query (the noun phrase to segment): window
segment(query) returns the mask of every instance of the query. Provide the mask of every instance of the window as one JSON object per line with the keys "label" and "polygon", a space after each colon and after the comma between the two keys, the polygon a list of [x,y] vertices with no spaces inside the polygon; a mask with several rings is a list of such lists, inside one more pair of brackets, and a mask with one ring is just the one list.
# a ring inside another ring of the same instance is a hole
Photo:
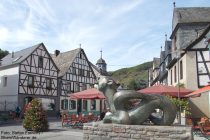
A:
{"label": "window", "polygon": [[84,76],[84,69],[79,69],[79,73],[77,73],[81,76]]}
{"label": "window", "polygon": [[82,90],[86,90],[87,89],[87,85],[84,83],[83,82]]}
{"label": "window", "polygon": [[75,83],[75,92],[79,92],[80,90],[80,84],[79,83]]}
{"label": "window", "polygon": [[51,89],[52,87],[51,81],[53,81],[49,78],[46,78],[46,87],[47,89]]}
{"label": "window", "polygon": [[7,77],[3,77],[3,86],[6,87],[7,85]]}
{"label": "window", "polygon": [[34,76],[30,75],[28,75],[28,85],[29,87],[33,87],[34,85]]}
{"label": "window", "polygon": [[76,74],[76,68],[74,67],[72,67],[72,73],[75,74]]}
{"label": "window", "polygon": [[96,108],[96,100],[91,100],[91,105],[90,103],[91,107],[90,105],[91,110],[95,110]]}
{"label": "window", "polygon": [[183,79],[183,64],[181,60],[180,63],[180,79]]}
{"label": "window", "polygon": [[79,57],[82,58],[82,53],[80,53]]}
{"label": "window", "polygon": [[87,100],[83,100],[83,110],[86,111],[87,111]]}
{"label": "window", "polygon": [[40,56],[38,58],[38,66],[39,68],[43,68],[43,58],[44,57]]}
{"label": "window", "polygon": [[70,92],[71,90],[71,83],[67,83],[66,86],[66,92]]}
{"label": "window", "polygon": [[74,100],[70,100],[69,109],[71,110],[76,109],[76,101]]}
{"label": "window", "polygon": [[68,100],[67,99],[63,99],[62,101],[61,99],[61,109],[68,109]]}
{"label": "window", "polygon": [[90,71],[87,71],[87,77],[90,77]]}
{"label": "window", "polygon": [[176,84],[177,79],[176,74],[176,65],[174,68],[174,81]]}

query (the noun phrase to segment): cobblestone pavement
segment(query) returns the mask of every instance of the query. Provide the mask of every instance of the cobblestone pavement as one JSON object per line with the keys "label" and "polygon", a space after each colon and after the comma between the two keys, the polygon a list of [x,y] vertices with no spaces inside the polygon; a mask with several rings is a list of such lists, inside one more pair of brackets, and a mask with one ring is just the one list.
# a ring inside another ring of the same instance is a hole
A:
{"label": "cobblestone pavement", "polygon": [[[49,122],[50,127],[50,131],[49,132],[45,132],[38,134],[34,134],[31,132],[26,132],[24,128],[22,126],[22,122],[12,121],[14,122],[4,123],[0,123],[0,140],[6,139],[6,137],[10,137],[9,139],[7,138],[7,140],[18,139],[20,140],[23,139],[38,140],[82,140],[83,138],[83,130],[80,129],[64,128],[61,126],[61,122],[60,120],[52,119]],[[197,136],[194,136],[194,140],[206,140],[205,138]]]}
{"label": "cobblestone pavement", "polygon": [[63,128],[61,125],[61,121],[59,120],[52,120],[49,122],[50,130],[50,131],[37,134],[33,134],[35,133],[25,131],[25,130],[22,125],[22,122],[15,122],[5,123],[0,125],[0,140],[6,139],[9,140],[21,139],[40,140],[82,140],[83,138],[83,132],[81,129]]}

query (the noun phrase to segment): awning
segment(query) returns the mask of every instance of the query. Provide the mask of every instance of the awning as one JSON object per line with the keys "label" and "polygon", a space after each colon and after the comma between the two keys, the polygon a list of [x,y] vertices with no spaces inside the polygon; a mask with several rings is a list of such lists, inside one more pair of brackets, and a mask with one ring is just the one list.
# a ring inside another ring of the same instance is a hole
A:
{"label": "awning", "polygon": [[186,97],[186,95],[192,92],[194,92],[190,90],[185,88],[179,87],[170,86],[164,85],[158,85],[156,86],[149,87],[141,90],[136,91],[138,92],[148,94],[155,94],[164,95],[168,95],[174,97],[178,97],[178,93],[179,95],[179,97]]}
{"label": "awning", "polygon": [[103,94],[103,93],[98,90],[94,88],[92,88],[79,92],[71,94],[70,93],[70,98],[73,99],[105,99],[106,98]]}
{"label": "awning", "polygon": [[200,97],[202,93],[204,93],[210,91],[210,85],[209,85],[207,86],[206,86],[195,91],[190,94],[186,95],[186,97]]}

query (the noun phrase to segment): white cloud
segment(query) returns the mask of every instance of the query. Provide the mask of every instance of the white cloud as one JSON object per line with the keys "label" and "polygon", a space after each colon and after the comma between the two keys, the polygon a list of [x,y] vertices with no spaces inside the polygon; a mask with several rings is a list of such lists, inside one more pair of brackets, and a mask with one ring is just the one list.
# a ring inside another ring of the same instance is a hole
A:
{"label": "white cloud", "polygon": [[[2,0],[0,4],[0,16],[1,20],[0,25],[0,47],[12,51],[16,51],[41,42],[45,43],[47,49],[51,52],[58,48],[62,51],[67,51],[79,47],[80,42],[91,62],[95,63],[100,56],[100,50],[103,49],[103,56],[108,65],[108,70],[113,70],[121,67],[109,67],[109,65],[135,65],[152,59],[153,56],[158,57],[159,55],[160,45],[164,45],[164,35],[166,31],[170,35],[171,30],[172,8],[172,3],[166,0],[162,1],[144,0],[120,0],[114,1],[100,0],[102,1],[94,0],[87,1],[81,0],[65,0],[61,1],[49,0],[42,0],[28,1],[30,0],[12,1]],[[206,3],[203,0],[202,3]]]}
{"label": "white cloud", "polygon": [[3,46],[8,39],[9,37],[9,33],[8,29],[4,27],[0,27],[0,47],[4,47]]}

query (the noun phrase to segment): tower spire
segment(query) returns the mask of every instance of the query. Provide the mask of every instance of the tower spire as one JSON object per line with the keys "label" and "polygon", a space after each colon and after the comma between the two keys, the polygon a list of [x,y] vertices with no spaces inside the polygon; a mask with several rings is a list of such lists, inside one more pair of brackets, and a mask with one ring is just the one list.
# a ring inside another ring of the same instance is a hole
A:
{"label": "tower spire", "polygon": [[102,57],[102,48],[100,52],[101,54],[101,59]]}
{"label": "tower spire", "polygon": [[165,34],[165,39],[167,42],[167,34]]}

